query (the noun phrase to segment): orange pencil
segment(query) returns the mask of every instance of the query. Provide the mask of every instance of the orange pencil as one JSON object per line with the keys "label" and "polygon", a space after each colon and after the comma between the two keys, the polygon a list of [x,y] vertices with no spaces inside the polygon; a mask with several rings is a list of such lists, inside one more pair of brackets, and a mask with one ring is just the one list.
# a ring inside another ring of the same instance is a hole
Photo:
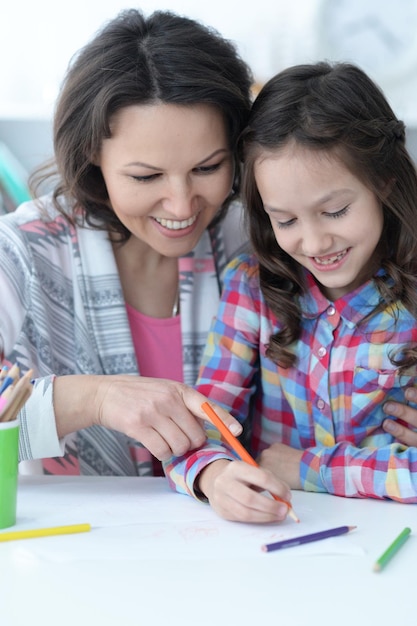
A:
{"label": "orange pencil", "polygon": [[[220,432],[223,437],[239,456],[242,460],[255,467],[259,467],[258,463],[251,456],[235,436],[231,432],[223,422],[208,402],[204,402],[201,407]],[[275,500],[285,503],[288,508],[288,514],[294,521],[298,522],[300,521],[293,510],[290,504],[282,498],[274,494],[271,494]]]}

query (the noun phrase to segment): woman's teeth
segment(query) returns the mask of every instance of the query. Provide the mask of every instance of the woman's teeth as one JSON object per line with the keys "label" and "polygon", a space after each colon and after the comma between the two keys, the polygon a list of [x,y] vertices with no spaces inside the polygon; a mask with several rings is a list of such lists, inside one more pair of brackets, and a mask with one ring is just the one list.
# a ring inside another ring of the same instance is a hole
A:
{"label": "woman's teeth", "polygon": [[325,265],[329,265],[341,260],[347,253],[347,249],[333,256],[329,256],[325,258],[323,257],[313,257],[315,262],[318,264]]}
{"label": "woman's teeth", "polygon": [[184,229],[192,225],[197,219],[197,215],[194,216],[186,220],[181,220],[181,221],[169,219],[161,218],[154,218],[157,222],[167,229],[176,230]]}

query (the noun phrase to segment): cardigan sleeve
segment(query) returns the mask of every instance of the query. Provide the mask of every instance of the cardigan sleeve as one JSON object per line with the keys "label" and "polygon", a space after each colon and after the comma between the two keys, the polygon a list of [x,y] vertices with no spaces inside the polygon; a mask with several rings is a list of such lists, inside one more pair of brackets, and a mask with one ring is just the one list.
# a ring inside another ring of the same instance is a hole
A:
{"label": "cardigan sleeve", "polygon": [[19,461],[51,457],[63,456],[65,449],[65,438],[59,441],[57,433],[53,405],[53,384],[54,376],[49,376],[35,381],[33,391],[28,400],[19,414],[20,425],[19,444]]}

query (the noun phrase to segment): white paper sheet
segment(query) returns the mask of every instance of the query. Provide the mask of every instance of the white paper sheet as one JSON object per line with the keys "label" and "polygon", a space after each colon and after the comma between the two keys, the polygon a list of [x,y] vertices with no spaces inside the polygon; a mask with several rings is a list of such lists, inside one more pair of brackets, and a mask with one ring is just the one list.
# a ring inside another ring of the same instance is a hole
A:
{"label": "white paper sheet", "polygon": [[355,541],[354,532],[345,535],[270,553],[262,552],[262,545],[354,522],[350,520],[333,522],[322,518],[319,511],[297,504],[296,493],[293,502],[294,509],[302,522],[298,524],[288,517],[283,523],[267,525],[245,524],[225,521],[218,517],[209,506],[172,492],[164,480],[141,479],[102,481],[99,477],[76,482],[63,479],[59,481],[22,483],[19,487],[17,524],[12,530],[47,527],[89,522],[93,529],[87,533],[14,541],[15,556],[20,559],[42,559],[61,562],[77,560],[105,560],[190,559],[273,559],[282,559],[321,554],[363,555],[364,551]]}

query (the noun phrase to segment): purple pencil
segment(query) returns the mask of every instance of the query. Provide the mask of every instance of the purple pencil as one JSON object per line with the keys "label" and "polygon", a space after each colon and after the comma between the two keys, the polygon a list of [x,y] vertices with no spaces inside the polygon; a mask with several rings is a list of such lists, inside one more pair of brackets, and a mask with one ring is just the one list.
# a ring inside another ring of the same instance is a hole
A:
{"label": "purple pencil", "polygon": [[345,534],[357,528],[354,526],[342,526],[331,529],[306,535],[297,537],[290,539],[263,545],[261,550],[268,552],[296,546],[306,543],[322,540],[327,538]]}

